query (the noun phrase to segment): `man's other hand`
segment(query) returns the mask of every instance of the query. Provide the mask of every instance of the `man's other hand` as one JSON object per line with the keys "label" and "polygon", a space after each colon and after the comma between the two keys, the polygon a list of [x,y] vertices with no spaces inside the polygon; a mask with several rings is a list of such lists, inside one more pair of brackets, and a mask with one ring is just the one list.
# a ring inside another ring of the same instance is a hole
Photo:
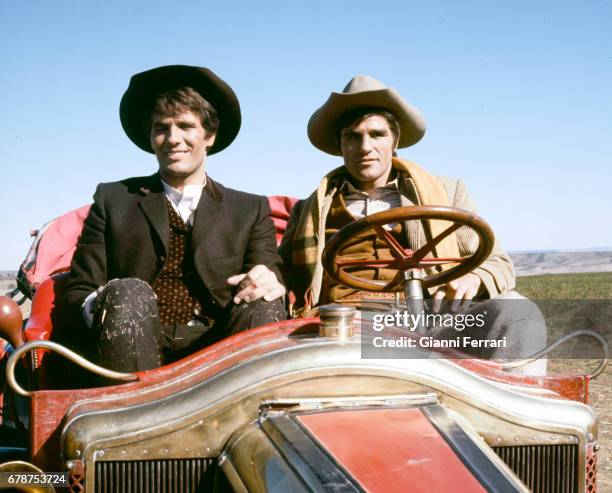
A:
{"label": "man's other hand", "polygon": [[233,298],[234,303],[238,304],[244,301],[248,303],[263,297],[264,301],[271,301],[283,296],[286,292],[285,288],[278,280],[275,274],[264,265],[255,265],[248,273],[236,275],[227,279],[227,283],[234,286],[238,286],[239,291]]}
{"label": "man's other hand", "polygon": [[454,280],[438,289],[433,296],[433,309],[434,313],[438,313],[443,299],[453,300],[451,311],[457,311],[460,307],[465,310],[469,307],[471,301],[477,294],[481,286],[481,279],[475,274],[470,273],[466,275]]}

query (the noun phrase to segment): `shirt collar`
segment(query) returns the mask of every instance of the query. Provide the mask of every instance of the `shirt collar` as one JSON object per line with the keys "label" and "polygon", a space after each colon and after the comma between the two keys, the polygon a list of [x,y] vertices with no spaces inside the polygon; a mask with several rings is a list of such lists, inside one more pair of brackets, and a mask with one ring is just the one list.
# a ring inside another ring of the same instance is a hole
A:
{"label": "shirt collar", "polygon": [[397,175],[394,179],[382,187],[379,187],[373,190],[369,193],[367,193],[362,190],[356,188],[348,179],[344,179],[344,180],[339,188],[339,193],[359,194],[367,196],[371,195],[376,190],[381,190],[399,191],[398,182],[399,184]]}
{"label": "shirt collar", "polygon": [[182,201],[193,203],[192,210],[195,210],[197,204],[206,185],[206,176],[204,183],[200,185],[185,185],[182,192],[171,186],[162,179],[161,182],[165,193],[170,200],[177,206]]}

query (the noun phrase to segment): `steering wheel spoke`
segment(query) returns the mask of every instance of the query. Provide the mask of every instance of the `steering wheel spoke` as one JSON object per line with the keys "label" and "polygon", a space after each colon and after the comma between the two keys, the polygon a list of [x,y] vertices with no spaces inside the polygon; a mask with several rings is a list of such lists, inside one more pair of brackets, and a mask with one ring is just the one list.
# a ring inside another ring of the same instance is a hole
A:
{"label": "steering wheel spoke", "polygon": [[[403,259],[338,259],[337,262],[338,267],[344,269],[347,267],[381,268],[397,270],[422,267],[421,263],[424,265],[428,263],[421,261],[419,262],[411,257],[407,257]],[[441,263],[450,263],[446,260],[440,260]],[[433,266],[438,264],[432,263]],[[437,261],[439,259],[432,259]],[[452,262],[453,258],[449,261]]]}
{"label": "steering wheel spoke", "polygon": [[391,253],[396,259],[400,259],[405,260],[408,258],[413,256],[413,251],[409,249],[405,249],[393,236],[390,231],[384,229],[382,226],[378,225],[373,228],[381,239],[387,244],[389,248]]}
{"label": "steering wheel spoke", "polygon": [[454,223],[444,231],[416,251],[414,252],[414,256],[419,260],[423,259],[431,252],[446,238],[463,226],[462,224],[458,223]]}
{"label": "steering wheel spoke", "polygon": [[439,266],[451,264],[459,264],[465,261],[466,257],[458,258],[441,258],[438,257],[434,258],[427,258],[419,260],[417,266],[422,268],[426,267],[435,266]]}

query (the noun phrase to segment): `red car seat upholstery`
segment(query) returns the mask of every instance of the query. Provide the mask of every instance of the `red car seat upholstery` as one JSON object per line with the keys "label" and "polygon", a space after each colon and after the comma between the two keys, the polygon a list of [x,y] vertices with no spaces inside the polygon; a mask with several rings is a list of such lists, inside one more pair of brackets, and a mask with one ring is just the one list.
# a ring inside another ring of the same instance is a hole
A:
{"label": "red car seat upholstery", "polygon": [[[55,328],[54,339],[61,338],[61,329],[66,325],[61,323],[61,317],[57,302],[60,299],[62,291],[67,279],[67,272],[55,274],[40,283],[32,300],[31,310],[30,315],[25,325],[23,337],[25,342],[40,340],[50,340]],[[47,351],[42,349],[33,350],[31,360],[32,368],[35,373],[35,379],[39,380],[38,384],[46,387],[46,377],[45,373],[40,371],[43,358]]]}
{"label": "red car seat upholstery", "polygon": [[287,222],[288,222],[291,210],[297,201],[299,199],[285,196],[269,196],[269,202],[271,210],[271,215],[276,231],[277,246],[279,245],[286,229]]}
{"label": "red car seat upholstery", "polygon": [[45,224],[40,230],[33,232],[35,238],[25,259],[20,267],[17,280],[20,289],[26,296],[31,298],[41,283],[55,273],[68,270],[73,255],[85,221],[91,205],[86,205],[62,215]]}

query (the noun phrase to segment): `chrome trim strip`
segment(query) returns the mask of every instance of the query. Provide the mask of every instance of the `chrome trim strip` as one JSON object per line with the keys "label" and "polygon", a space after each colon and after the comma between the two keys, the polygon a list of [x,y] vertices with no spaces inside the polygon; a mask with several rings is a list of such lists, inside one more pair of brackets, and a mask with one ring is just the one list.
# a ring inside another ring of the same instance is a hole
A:
{"label": "chrome trim strip", "polygon": [[[41,348],[53,351],[63,356],[79,366],[95,374],[103,377],[120,381],[134,381],[138,379],[137,375],[133,373],[125,373],[113,371],[97,365],[69,349],[52,341],[41,340],[29,342],[21,346],[14,351],[9,358],[6,368],[6,378],[9,385],[14,392],[25,397],[30,397],[34,391],[28,391],[22,388],[16,380],[15,371],[15,367],[17,363],[25,353]],[[35,368],[37,366],[34,360]]]}
{"label": "chrome trim strip", "polygon": [[317,445],[311,436],[302,429],[289,415],[279,414],[266,418],[260,425],[266,435],[308,487],[311,491],[349,493],[365,493],[363,489],[353,480],[350,474],[346,471]]}
{"label": "chrome trim strip", "polygon": [[420,406],[421,411],[445,440],[465,466],[487,491],[492,491],[502,493],[522,493],[525,489],[519,487],[513,479],[509,478],[505,470],[498,467],[474,442],[462,428],[458,426],[446,410],[439,405]]}

